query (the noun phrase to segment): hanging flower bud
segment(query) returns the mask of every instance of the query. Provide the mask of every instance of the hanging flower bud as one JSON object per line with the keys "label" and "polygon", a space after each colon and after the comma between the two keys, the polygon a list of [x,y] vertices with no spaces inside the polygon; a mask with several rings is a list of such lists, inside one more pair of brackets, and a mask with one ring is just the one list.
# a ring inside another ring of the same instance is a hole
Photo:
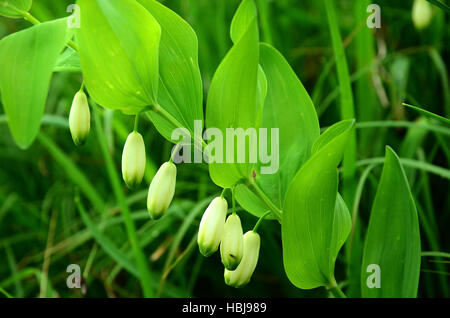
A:
{"label": "hanging flower bud", "polygon": [[70,131],[74,142],[76,146],[83,145],[86,139],[89,134],[90,128],[90,112],[88,103],[86,95],[83,91],[78,91],[75,96],[71,108],[69,116],[69,121]]}
{"label": "hanging flower bud", "polygon": [[204,213],[200,225],[198,235],[198,242],[200,253],[206,257],[211,255],[216,252],[218,248],[221,241],[228,207],[227,201],[222,197],[216,197],[210,204]]}
{"label": "hanging flower bud", "polygon": [[159,219],[165,212],[169,206],[173,198],[175,190],[176,179],[176,175],[177,171],[175,164],[171,162],[165,162],[159,169],[152,181],[149,188],[147,202],[147,208],[150,214],[153,219]]}
{"label": "hanging flower bud", "polygon": [[432,17],[432,8],[430,3],[429,3],[425,0],[415,0],[413,5],[412,14],[412,18],[414,25],[415,26],[417,30],[421,30],[425,28],[430,24]]}
{"label": "hanging flower bud", "polygon": [[123,179],[129,188],[133,188],[141,183],[145,172],[146,157],[145,152],[145,145],[142,137],[140,133],[134,131],[129,134],[127,139],[123,150],[122,157],[122,173]]}
{"label": "hanging flower bud", "polygon": [[239,216],[236,214],[231,214],[227,219],[224,228],[223,236],[220,245],[221,258],[222,262],[226,269],[231,270],[235,270],[241,261],[243,253],[243,232],[241,222]]}
{"label": "hanging flower bud", "polygon": [[250,231],[244,234],[243,241],[243,256],[241,261],[237,268],[233,272],[225,269],[224,276],[226,284],[233,287],[238,288],[245,286],[249,282],[257,264],[259,255],[260,243],[260,238],[259,234],[253,231]]}

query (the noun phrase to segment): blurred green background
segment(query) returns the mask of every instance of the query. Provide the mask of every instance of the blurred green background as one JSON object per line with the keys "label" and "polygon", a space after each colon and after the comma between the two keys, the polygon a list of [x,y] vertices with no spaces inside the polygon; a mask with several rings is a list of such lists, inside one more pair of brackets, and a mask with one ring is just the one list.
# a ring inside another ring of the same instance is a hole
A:
{"label": "blurred green background", "polygon": [[[73,73],[54,73],[41,134],[30,149],[22,152],[13,141],[0,106],[0,289],[15,297],[141,297],[142,293],[137,279],[123,268],[100,246],[82,220],[74,202],[80,178],[91,184],[105,212],[101,215],[90,198],[81,198],[91,218],[122,252],[132,257],[132,252],[99,145],[94,124],[86,146],[76,148],[71,139],[67,120],[72,100],[81,83],[81,75]],[[447,168],[450,161],[450,136],[407,124],[415,122],[434,127],[441,125],[401,105],[406,102],[446,117],[450,117],[450,98],[448,71],[450,34],[449,15],[433,6],[433,17],[429,26],[422,31],[415,30],[411,17],[412,0],[380,0],[376,2],[381,7],[382,28],[370,31],[366,26],[368,0],[339,0],[335,3],[350,70],[358,122],[371,122],[358,130],[358,160],[362,160],[358,175],[368,172],[358,210],[361,233],[355,238],[360,245],[364,235],[381,170],[381,165],[366,171],[365,159],[384,156],[384,145],[391,145],[400,156]],[[264,222],[261,229],[262,243],[260,259],[251,283],[241,290],[228,287],[223,280],[223,270],[218,253],[207,259],[201,256],[196,245],[196,233],[202,213],[212,197],[221,192],[209,178],[206,164],[184,164],[179,166],[175,198],[166,216],[158,222],[150,220],[145,206],[148,186],[158,167],[168,159],[172,145],[162,138],[148,120],[142,120],[140,126],[146,145],[148,162],[145,180],[137,190],[130,191],[121,183],[138,229],[139,241],[149,259],[154,286],[160,297],[242,296],[247,297],[324,297],[328,294],[324,288],[307,291],[296,289],[288,280],[283,270],[280,225],[275,222]],[[262,41],[271,43],[284,54],[313,99],[323,128],[340,120],[338,83],[330,35],[323,2],[319,0],[256,0],[259,12]],[[189,22],[198,34],[201,73],[203,77],[205,97],[215,70],[231,46],[229,25],[240,0],[170,0],[162,2]],[[450,251],[450,193],[448,180],[421,171],[407,168],[407,173],[418,208],[421,227],[422,251]],[[449,262],[423,256],[419,291],[419,297],[449,297]],[[128,133],[132,130],[134,118],[117,112],[103,111],[102,124],[119,175],[122,148]],[[73,0],[35,0],[31,12],[40,22],[67,16],[66,9]],[[360,279],[347,276],[344,252],[340,252],[335,275],[350,296],[360,296],[352,282]],[[68,264],[79,264],[84,276],[82,290],[68,289],[66,284]],[[30,26],[26,21],[0,17],[0,38]],[[254,216],[241,212],[244,231],[251,229],[256,221]],[[0,61],[0,73],[3,67],[9,61]]]}

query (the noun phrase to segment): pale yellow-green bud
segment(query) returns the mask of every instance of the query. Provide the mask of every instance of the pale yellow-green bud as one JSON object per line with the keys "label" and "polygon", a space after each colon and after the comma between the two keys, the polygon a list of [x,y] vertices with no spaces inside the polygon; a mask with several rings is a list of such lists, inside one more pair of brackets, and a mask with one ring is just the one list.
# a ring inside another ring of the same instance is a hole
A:
{"label": "pale yellow-green bud", "polygon": [[89,134],[90,128],[90,112],[88,103],[87,98],[85,93],[81,91],[78,91],[75,96],[71,108],[69,116],[69,125],[71,134],[75,145],[79,146],[84,144]]}
{"label": "pale yellow-green bud", "polygon": [[432,8],[431,4],[425,0],[415,0],[413,6],[412,13],[412,17],[413,23],[417,30],[421,30],[427,27],[430,23],[433,15]]}
{"label": "pale yellow-green bud", "polygon": [[122,157],[122,173],[123,179],[129,188],[133,188],[141,183],[145,172],[146,158],[145,149],[145,145],[142,137],[140,133],[134,131],[129,134],[127,139],[123,150]]}
{"label": "pale yellow-green bud", "polygon": [[227,201],[222,197],[216,197],[210,204],[204,213],[200,225],[198,235],[198,242],[200,253],[206,257],[211,255],[216,252],[218,248],[221,241],[228,207]]}
{"label": "pale yellow-green bud", "polygon": [[239,216],[235,214],[231,214],[227,219],[224,228],[223,236],[220,245],[221,258],[222,262],[226,269],[231,270],[235,270],[241,261],[243,253],[243,232],[241,222]]}
{"label": "pale yellow-green bud", "polygon": [[149,188],[147,202],[147,208],[150,214],[153,219],[158,219],[165,213],[169,206],[173,198],[175,190],[177,169],[175,165],[171,162],[165,162],[159,169],[152,181]]}
{"label": "pale yellow-green bud", "polygon": [[243,240],[243,256],[241,261],[237,268],[233,272],[225,269],[224,276],[226,284],[233,287],[238,288],[242,287],[249,283],[257,264],[259,255],[260,243],[260,238],[259,234],[253,231],[248,231],[250,232],[245,233]]}

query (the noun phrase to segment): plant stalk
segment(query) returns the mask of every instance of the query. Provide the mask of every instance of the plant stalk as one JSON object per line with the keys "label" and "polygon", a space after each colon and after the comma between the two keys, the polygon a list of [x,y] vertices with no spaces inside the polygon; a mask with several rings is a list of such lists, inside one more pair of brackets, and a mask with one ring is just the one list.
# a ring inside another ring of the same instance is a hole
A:
{"label": "plant stalk", "polygon": [[282,217],[282,211],[278,209],[259,187],[255,182],[251,181],[249,185],[253,189],[255,193],[270,209],[274,214],[278,221],[281,223]]}

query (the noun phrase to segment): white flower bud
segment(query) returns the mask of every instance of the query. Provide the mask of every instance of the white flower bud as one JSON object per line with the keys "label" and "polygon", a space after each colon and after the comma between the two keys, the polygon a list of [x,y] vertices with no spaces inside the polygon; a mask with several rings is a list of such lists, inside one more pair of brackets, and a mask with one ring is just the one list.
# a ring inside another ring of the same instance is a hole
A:
{"label": "white flower bud", "polygon": [[89,133],[90,129],[90,112],[88,103],[86,95],[83,91],[78,91],[75,96],[71,108],[69,116],[69,122],[70,130],[74,143],[78,146],[84,144]]}
{"label": "white flower bud", "polygon": [[211,255],[216,252],[218,248],[221,241],[228,207],[227,201],[222,197],[216,197],[210,204],[204,213],[200,225],[198,235],[198,242],[200,253],[206,257]]}
{"label": "white flower bud", "polygon": [[259,234],[253,231],[248,231],[250,232],[245,233],[243,240],[244,240],[243,255],[241,262],[238,266],[234,271],[230,271],[225,268],[224,276],[226,284],[233,287],[238,288],[245,286],[249,282],[257,264],[259,255],[260,243],[260,238]]}
{"label": "white flower bud", "polygon": [[152,181],[149,188],[147,202],[147,208],[150,214],[153,219],[159,219],[165,212],[169,206],[173,198],[175,190],[177,169],[175,165],[171,162],[165,162],[159,169]]}
{"label": "white flower bud", "polygon": [[134,131],[129,134],[127,139],[123,150],[122,157],[122,173],[123,179],[129,188],[133,188],[141,183],[145,172],[146,158],[145,149],[145,145],[142,136],[138,132]]}
{"label": "white flower bud", "polygon": [[222,262],[226,269],[231,270],[235,270],[241,261],[243,253],[243,232],[240,217],[236,214],[231,214],[227,219],[224,228],[223,236],[220,245],[221,258]]}
{"label": "white flower bud", "polygon": [[415,0],[413,5],[412,14],[412,18],[414,25],[415,26],[417,30],[421,30],[425,28],[430,24],[432,17],[432,7],[430,3],[429,3],[425,0]]}

